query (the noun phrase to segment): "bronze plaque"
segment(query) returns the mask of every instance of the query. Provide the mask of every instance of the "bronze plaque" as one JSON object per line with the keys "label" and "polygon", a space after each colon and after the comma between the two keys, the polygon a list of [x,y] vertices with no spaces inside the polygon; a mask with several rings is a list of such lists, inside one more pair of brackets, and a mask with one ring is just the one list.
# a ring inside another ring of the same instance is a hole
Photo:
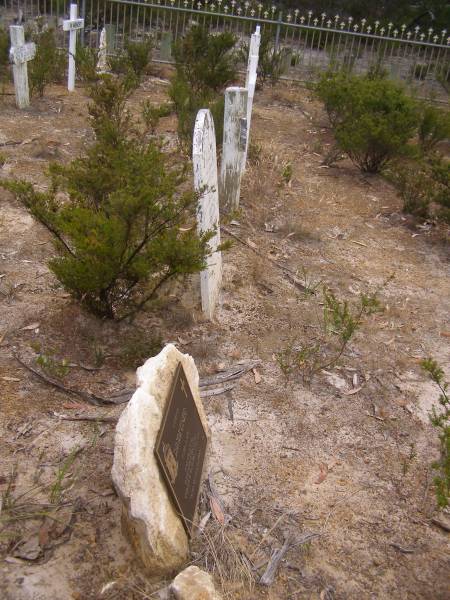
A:
{"label": "bronze plaque", "polygon": [[155,449],[155,453],[162,470],[163,474],[188,535],[191,536],[198,499],[207,444],[207,436],[203,426],[187,379],[182,365],[180,362],[177,368],[169,397],[165,409],[161,427],[158,436]]}

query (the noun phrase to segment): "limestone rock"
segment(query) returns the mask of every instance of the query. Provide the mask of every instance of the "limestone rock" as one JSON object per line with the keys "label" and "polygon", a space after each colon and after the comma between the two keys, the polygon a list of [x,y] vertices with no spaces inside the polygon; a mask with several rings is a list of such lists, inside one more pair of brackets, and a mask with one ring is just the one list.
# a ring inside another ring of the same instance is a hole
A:
{"label": "limestone rock", "polygon": [[198,388],[198,372],[192,357],[179,352],[174,345],[169,344],[156,356],[147,360],[145,364],[137,370],[137,389],[122,414],[117,425],[112,476],[115,487],[123,503],[122,522],[123,528],[144,565],[152,574],[164,574],[174,571],[182,566],[188,558],[188,539],[181,521],[176,512],[161,474],[154,453],[154,447],[163,416],[165,406],[177,366],[181,362],[190,385],[205,430],[208,434],[207,423]]}
{"label": "limestone rock", "polygon": [[177,575],[170,587],[170,590],[175,600],[221,600],[221,597],[215,589],[213,581],[210,575],[196,566],[190,566]]}

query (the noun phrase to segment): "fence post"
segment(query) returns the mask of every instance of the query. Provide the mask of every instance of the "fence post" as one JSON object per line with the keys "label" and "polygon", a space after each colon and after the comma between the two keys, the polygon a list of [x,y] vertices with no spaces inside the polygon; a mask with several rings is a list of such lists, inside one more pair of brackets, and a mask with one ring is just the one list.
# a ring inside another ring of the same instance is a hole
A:
{"label": "fence post", "polygon": [[222,159],[219,186],[219,194],[221,209],[236,210],[239,206],[241,180],[244,164],[244,158],[247,140],[247,110],[248,92],[246,88],[238,87],[228,87],[225,92],[225,102]]}

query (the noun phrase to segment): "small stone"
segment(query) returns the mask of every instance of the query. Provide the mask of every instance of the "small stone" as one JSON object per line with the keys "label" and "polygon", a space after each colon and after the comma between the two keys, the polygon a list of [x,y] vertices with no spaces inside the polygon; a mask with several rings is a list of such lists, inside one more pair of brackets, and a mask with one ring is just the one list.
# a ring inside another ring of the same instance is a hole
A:
{"label": "small stone", "polygon": [[221,597],[215,589],[213,581],[210,575],[196,566],[190,566],[177,575],[170,587],[171,592],[175,600],[221,600]]}

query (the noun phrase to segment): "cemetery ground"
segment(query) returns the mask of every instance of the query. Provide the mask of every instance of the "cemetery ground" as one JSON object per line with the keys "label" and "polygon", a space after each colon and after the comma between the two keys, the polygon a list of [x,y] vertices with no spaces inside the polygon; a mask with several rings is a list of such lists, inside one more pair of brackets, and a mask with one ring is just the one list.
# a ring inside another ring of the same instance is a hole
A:
{"label": "cemetery ground", "polygon": [[[120,529],[120,503],[110,484],[115,422],[124,405],[92,406],[77,396],[45,383],[16,359],[71,389],[82,390],[106,398],[134,389],[134,369],[169,340],[194,357],[201,376],[212,375],[243,360],[259,360],[261,364],[238,380],[230,392],[203,398],[213,438],[207,471],[222,505],[207,504],[206,484],[199,517],[214,509],[203,534],[193,542],[193,560],[214,570],[227,598],[252,599],[448,599],[449,545],[449,515],[436,510],[431,463],[438,453],[437,435],[427,416],[439,393],[420,369],[420,359],[431,356],[448,366],[450,329],[448,241],[446,230],[405,218],[394,189],[380,176],[365,177],[346,159],[330,169],[321,164],[332,141],[321,106],[306,89],[285,84],[257,92],[253,116],[251,161],[242,184],[241,209],[224,224],[223,237],[233,239],[233,247],[223,254],[224,287],[214,323],[201,316],[197,278],[168,290],[169,303],[160,313],[142,312],[132,324],[104,322],[88,314],[59,287],[45,264],[53,249],[48,233],[5,191],[0,191],[0,328],[1,434],[0,484],[3,495],[0,576],[3,597],[9,600],[70,600],[155,598],[165,582],[145,579]],[[5,98],[0,117],[1,177],[18,176],[45,186],[44,171],[50,160],[68,161],[92,138],[82,88],[69,95],[61,86],[52,86],[47,96],[19,115],[12,96]],[[276,356],[294,345],[313,343],[322,338],[322,283],[340,297],[356,303],[359,293],[377,290],[384,310],[365,319],[338,363],[306,379],[300,369],[287,377],[280,368]],[[251,590],[239,555],[255,566],[254,579],[262,574],[273,550],[281,548],[287,537],[319,534],[289,549],[271,586],[264,587],[254,582]],[[157,103],[165,100],[167,87],[159,78],[150,78],[132,95],[132,110],[146,97]],[[175,117],[165,117],[158,126],[172,148],[176,148]]]}

